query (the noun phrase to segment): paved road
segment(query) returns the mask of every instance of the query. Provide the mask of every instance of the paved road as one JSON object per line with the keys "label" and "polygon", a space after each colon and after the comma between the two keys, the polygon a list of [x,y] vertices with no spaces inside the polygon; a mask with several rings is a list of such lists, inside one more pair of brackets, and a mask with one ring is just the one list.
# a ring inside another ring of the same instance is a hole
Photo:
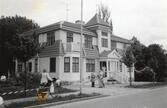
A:
{"label": "paved road", "polygon": [[47,107],[50,108],[167,108],[167,87],[161,87],[163,88],[159,88],[147,91],[141,93],[133,94],[118,96],[113,97],[113,96],[102,98],[89,100],[77,102],[66,104],[54,106]]}

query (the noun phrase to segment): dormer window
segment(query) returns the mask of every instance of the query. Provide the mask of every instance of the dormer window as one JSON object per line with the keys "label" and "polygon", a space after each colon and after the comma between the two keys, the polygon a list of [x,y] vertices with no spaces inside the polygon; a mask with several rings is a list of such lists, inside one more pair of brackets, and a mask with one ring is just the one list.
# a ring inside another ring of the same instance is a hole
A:
{"label": "dormer window", "polygon": [[102,36],[108,36],[108,33],[103,31],[101,33]]}
{"label": "dormer window", "polygon": [[47,33],[47,41],[48,45],[53,45],[55,42],[55,32],[53,31],[51,31]]}
{"label": "dormer window", "polygon": [[73,42],[73,33],[71,32],[67,32],[67,42]]}

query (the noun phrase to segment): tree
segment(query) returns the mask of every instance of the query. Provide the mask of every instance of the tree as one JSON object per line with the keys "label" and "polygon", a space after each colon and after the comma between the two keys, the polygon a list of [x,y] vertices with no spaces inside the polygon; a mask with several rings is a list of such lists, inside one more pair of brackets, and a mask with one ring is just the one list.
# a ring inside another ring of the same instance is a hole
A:
{"label": "tree", "polygon": [[19,41],[20,41],[18,33],[19,34],[20,34],[26,31],[28,31],[34,29],[39,28],[38,24],[33,22],[32,20],[28,19],[25,17],[18,16],[16,15],[17,16],[7,17],[2,16],[0,19],[0,67],[0,75],[3,74],[7,75],[7,73],[10,69],[11,72],[11,65],[15,59],[17,55],[16,54]]}
{"label": "tree", "polygon": [[132,74],[131,76],[132,70],[133,64],[134,64],[136,60],[134,56],[132,51],[133,51],[131,46],[127,48],[125,53],[124,54],[122,58],[123,63],[129,68],[129,81],[130,87],[132,84]]}
{"label": "tree", "polygon": [[136,60],[135,65],[134,63],[135,68],[139,70],[143,69],[146,65],[145,62],[145,58],[143,54],[143,50],[147,47],[140,43],[140,41],[135,37],[133,37],[132,40],[132,44],[131,45],[133,54]]}
{"label": "tree", "polygon": [[145,50],[148,50],[144,52],[146,53],[145,54],[146,64],[150,67],[151,67],[156,74],[156,80],[159,81],[164,81],[165,76],[167,68],[167,63],[166,59],[165,50],[158,44],[152,44],[148,46]]}
{"label": "tree", "polygon": [[[35,30],[32,37],[30,36],[31,37],[20,36],[19,38],[20,42],[19,40],[19,45],[17,49],[16,56],[17,59],[24,63],[24,67],[25,83],[25,91],[27,87],[26,81],[27,83],[27,64],[26,62],[30,59],[37,54],[39,48],[38,45],[38,41],[37,43],[35,36],[36,38],[35,34]],[[25,94],[26,96],[26,91]]]}
{"label": "tree", "polygon": [[110,24],[110,28],[113,33],[113,27],[112,20],[110,16],[111,16],[111,13],[108,7],[102,4],[101,3],[98,7],[98,14],[100,17],[101,18],[106,22]]}

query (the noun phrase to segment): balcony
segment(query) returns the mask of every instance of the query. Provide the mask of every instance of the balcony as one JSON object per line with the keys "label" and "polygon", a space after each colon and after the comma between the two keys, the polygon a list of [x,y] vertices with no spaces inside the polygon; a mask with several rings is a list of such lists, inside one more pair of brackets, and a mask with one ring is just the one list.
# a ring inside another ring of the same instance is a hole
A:
{"label": "balcony", "polygon": [[80,50],[80,43],[76,43],[72,42],[73,43],[68,43],[64,44],[65,50],[67,52],[79,52]]}

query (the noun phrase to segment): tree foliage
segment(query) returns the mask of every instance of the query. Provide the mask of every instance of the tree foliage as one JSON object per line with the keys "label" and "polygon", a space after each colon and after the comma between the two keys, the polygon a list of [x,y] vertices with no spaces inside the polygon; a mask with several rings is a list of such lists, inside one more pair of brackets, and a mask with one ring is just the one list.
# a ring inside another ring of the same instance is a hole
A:
{"label": "tree foliage", "polygon": [[156,80],[159,81],[163,81],[166,75],[164,74],[166,74],[167,66],[167,62],[165,54],[165,50],[159,45],[157,44],[152,44],[148,46],[145,52],[145,59],[147,60],[146,63],[147,66],[151,67],[156,74]]}
{"label": "tree foliage", "polygon": [[133,65],[136,61],[135,56],[134,58],[132,47],[131,46],[127,48],[122,58],[123,63],[128,67],[129,67],[129,68],[133,66]]}
{"label": "tree foliage", "polygon": [[7,73],[11,68],[11,63],[13,63],[14,58],[19,57],[16,54],[16,52],[19,50],[17,49],[20,44],[20,39],[19,34],[23,33],[23,32],[38,28],[39,28],[38,24],[33,22],[32,20],[28,19],[25,17],[18,16],[16,15],[17,16],[7,17],[2,16],[0,19],[0,67],[1,71],[0,75],[3,74],[7,74]]}
{"label": "tree foliage", "polygon": [[123,54],[122,60],[124,64],[128,67],[130,71],[129,72],[129,83],[131,87],[132,84],[132,77],[131,72],[132,74],[132,69],[133,65],[136,61],[135,56],[134,58],[132,47],[131,46],[127,48],[124,55]]}
{"label": "tree foliage", "polygon": [[141,44],[139,40],[135,37],[133,37],[132,40],[132,44],[131,45],[133,54],[136,60],[135,64],[134,64],[136,69],[138,69],[138,70],[142,69],[146,66],[145,63],[145,57],[143,56],[143,52],[146,47],[145,45]]}
{"label": "tree foliage", "polygon": [[[159,81],[164,80],[164,79],[167,74],[167,57],[165,55],[165,50],[158,44],[152,44],[147,47],[140,43],[140,41],[135,37],[133,37],[132,40],[133,43],[131,44],[132,50],[133,53],[136,60],[135,65],[135,69],[139,70],[143,70],[146,67],[150,67],[148,68],[153,69],[153,72],[156,73],[156,80]],[[147,70],[147,72],[143,71],[141,72],[143,73],[140,73],[136,74],[136,79],[140,79],[141,80],[148,81],[146,80],[150,81],[149,74],[151,77],[152,72]],[[142,78],[138,78],[139,75],[139,77],[141,76]],[[149,72],[151,73],[148,73]]]}
{"label": "tree foliage", "polygon": [[112,32],[113,30],[113,26],[111,17],[111,13],[108,7],[103,4],[100,4],[98,7],[98,14],[100,17],[101,18],[106,22],[109,23],[111,28],[110,28]]}
{"label": "tree foliage", "polygon": [[39,48],[38,47],[38,43],[35,38],[27,37],[20,36],[19,38],[19,42],[18,46],[16,50],[15,56],[19,61],[26,62],[27,61],[37,54]]}

